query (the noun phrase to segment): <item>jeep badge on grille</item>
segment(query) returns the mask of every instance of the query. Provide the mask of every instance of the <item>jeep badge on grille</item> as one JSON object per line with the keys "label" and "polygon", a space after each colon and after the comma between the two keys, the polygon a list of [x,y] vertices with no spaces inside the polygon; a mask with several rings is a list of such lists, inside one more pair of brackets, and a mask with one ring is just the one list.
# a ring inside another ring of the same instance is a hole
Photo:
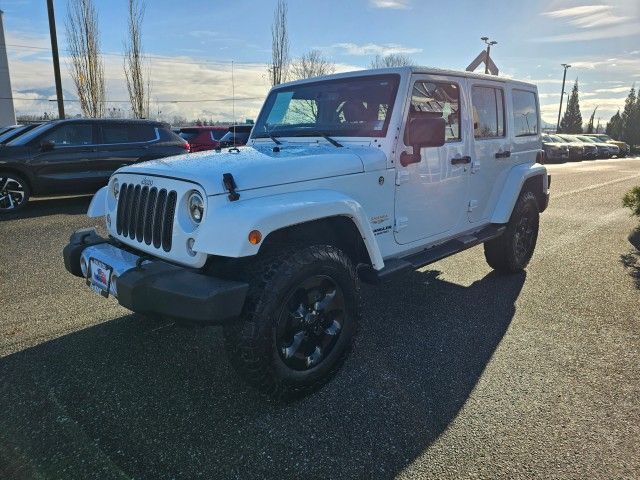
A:
{"label": "jeep badge on grille", "polygon": [[145,186],[149,186],[149,187],[153,185],[153,180],[145,177],[145,178],[142,179],[141,184]]}

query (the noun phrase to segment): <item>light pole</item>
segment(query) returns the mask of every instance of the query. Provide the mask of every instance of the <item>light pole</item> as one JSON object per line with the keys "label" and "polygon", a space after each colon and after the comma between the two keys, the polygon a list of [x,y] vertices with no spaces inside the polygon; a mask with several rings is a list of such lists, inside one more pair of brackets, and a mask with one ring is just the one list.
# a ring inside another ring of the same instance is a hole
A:
{"label": "light pole", "polygon": [[564,69],[563,79],[562,84],[562,88],[560,102],[558,117],[556,131],[556,133],[559,133],[559,127],[563,102],[565,85],[567,69],[571,67],[571,65],[569,64],[561,64]]}
{"label": "light pole", "polygon": [[58,115],[59,119],[64,119],[65,117],[62,88],[60,70],[58,49],[56,29],[53,0],[47,0],[47,4],[49,24],[52,53],[54,72],[58,110]]}
{"label": "light pole", "polygon": [[486,52],[485,67],[485,74],[489,73],[488,67],[490,55],[490,50],[491,46],[496,44],[499,42],[495,41],[491,41],[488,37],[484,36],[486,37],[481,37],[481,40],[483,40],[487,46]]}

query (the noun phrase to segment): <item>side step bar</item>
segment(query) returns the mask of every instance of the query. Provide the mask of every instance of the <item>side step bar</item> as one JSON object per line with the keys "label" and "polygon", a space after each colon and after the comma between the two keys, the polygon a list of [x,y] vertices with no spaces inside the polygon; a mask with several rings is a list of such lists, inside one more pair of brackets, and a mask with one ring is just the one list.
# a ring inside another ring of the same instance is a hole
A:
{"label": "side step bar", "polygon": [[385,262],[385,267],[380,270],[374,270],[370,265],[362,265],[358,270],[359,277],[364,282],[374,284],[378,284],[389,280],[399,274],[414,270],[435,262],[459,252],[480,244],[499,236],[505,231],[506,225],[493,224],[483,228],[477,232],[459,237],[402,258],[390,259]]}

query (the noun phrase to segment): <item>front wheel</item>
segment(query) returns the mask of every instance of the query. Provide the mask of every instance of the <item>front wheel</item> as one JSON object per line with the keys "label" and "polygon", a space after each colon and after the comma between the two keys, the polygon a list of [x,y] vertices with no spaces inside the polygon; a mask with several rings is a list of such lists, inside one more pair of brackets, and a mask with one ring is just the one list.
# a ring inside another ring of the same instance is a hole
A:
{"label": "front wheel", "polygon": [[356,329],[359,312],[359,281],[351,261],[341,250],[329,245],[312,245],[265,256],[249,277],[250,288],[244,313],[239,321],[225,326],[224,331],[226,350],[231,363],[247,382],[278,400],[304,395],[318,388],[335,374],[348,355]]}
{"label": "front wheel", "polygon": [[521,194],[515,206],[505,232],[500,236],[484,244],[485,257],[488,264],[495,270],[512,273],[521,271],[527,266],[533,254],[536,245],[539,227],[539,207],[535,196],[530,190]]}

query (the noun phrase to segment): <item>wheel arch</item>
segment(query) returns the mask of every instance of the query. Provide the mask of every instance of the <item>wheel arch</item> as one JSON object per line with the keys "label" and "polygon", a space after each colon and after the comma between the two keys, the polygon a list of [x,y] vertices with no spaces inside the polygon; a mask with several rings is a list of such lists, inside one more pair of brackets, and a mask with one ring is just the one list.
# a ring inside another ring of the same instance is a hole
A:
{"label": "wheel arch", "polygon": [[[309,239],[315,242],[333,240],[347,249],[346,253],[353,255],[352,260],[364,261],[371,264],[374,269],[381,269],[384,265],[381,253],[363,207],[355,200],[340,192],[329,190],[310,190],[293,192],[232,202],[212,211],[210,216],[213,220],[204,224],[198,233],[194,246],[194,250],[208,254],[236,258],[256,255],[265,246]],[[255,246],[248,241],[248,233],[253,230],[258,230],[262,235],[262,241]]]}
{"label": "wheel arch", "polygon": [[539,164],[525,164],[513,167],[508,176],[493,213],[491,217],[491,222],[502,224],[508,222],[514,207],[522,191],[526,190],[530,190],[535,194],[540,212],[545,210],[547,203],[548,181],[547,171],[545,167]]}
{"label": "wheel arch", "polygon": [[19,168],[12,165],[6,165],[0,164],[0,172],[6,172],[15,174],[20,176],[26,182],[30,192],[34,195],[34,183],[33,179],[29,173],[24,169]]}

